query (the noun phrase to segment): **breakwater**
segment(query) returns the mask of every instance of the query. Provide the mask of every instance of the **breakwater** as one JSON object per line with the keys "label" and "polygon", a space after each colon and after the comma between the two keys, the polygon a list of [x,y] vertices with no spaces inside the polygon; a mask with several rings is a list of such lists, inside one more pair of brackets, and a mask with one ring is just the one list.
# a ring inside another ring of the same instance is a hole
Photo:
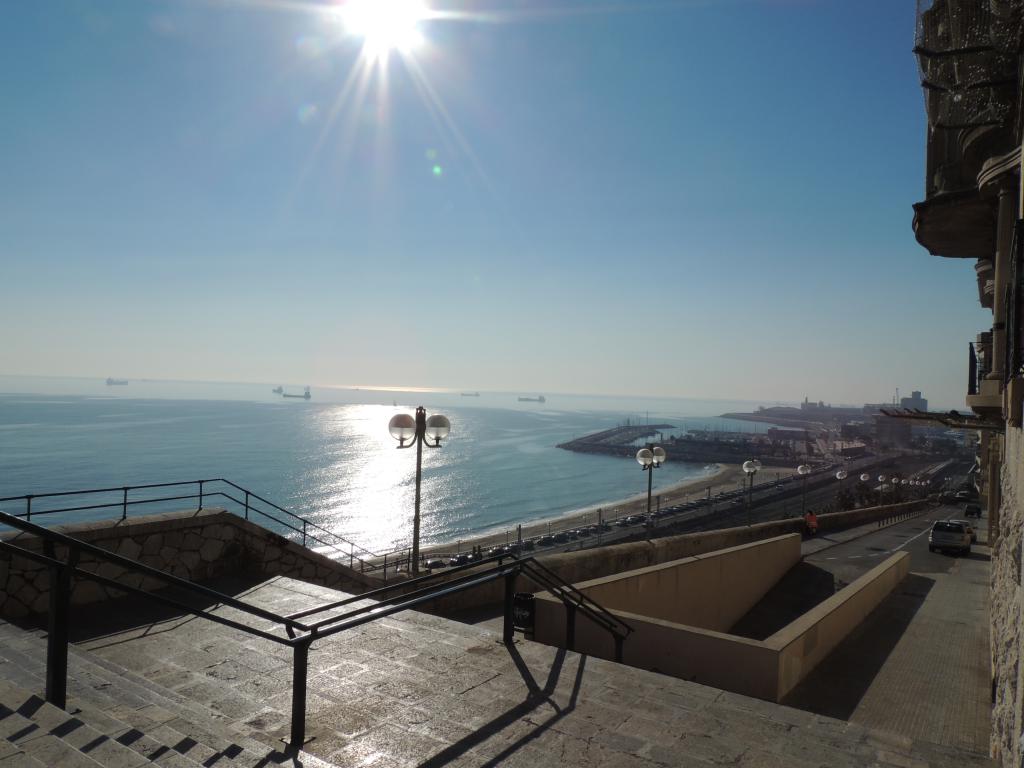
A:
{"label": "breakwater", "polygon": [[750,458],[757,458],[774,466],[796,466],[805,460],[805,456],[796,454],[790,446],[768,440],[763,436],[732,433],[726,439],[702,434],[688,434],[681,437],[673,436],[666,439],[660,435],[662,431],[675,428],[669,424],[654,424],[650,425],[621,426],[586,435],[557,445],[561,449],[582,453],[629,457],[635,455],[638,440],[659,436],[659,442],[668,452],[673,461],[700,464],[714,463],[739,464]]}
{"label": "breakwater", "polygon": [[642,439],[656,436],[664,430],[675,429],[672,424],[653,424],[651,425],[636,425],[620,426],[594,433],[559,444],[555,447],[575,452],[590,453],[619,456],[633,456],[637,450],[636,441]]}

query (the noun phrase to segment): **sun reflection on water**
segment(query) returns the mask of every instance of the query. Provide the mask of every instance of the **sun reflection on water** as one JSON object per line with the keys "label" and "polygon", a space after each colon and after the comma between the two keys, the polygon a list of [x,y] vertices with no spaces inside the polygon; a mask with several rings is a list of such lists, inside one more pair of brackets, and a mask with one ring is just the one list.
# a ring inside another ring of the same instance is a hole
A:
{"label": "sun reflection on water", "polygon": [[[334,408],[322,414],[319,426],[323,443],[331,458],[315,480],[320,487],[322,518],[320,524],[377,551],[408,547],[411,542],[415,489],[415,448],[400,450],[385,428],[391,416],[405,409],[377,405],[348,405]],[[442,470],[446,462],[442,449],[424,448],[422,463],[421,510],[423,538],[430,538],[439,525],[434,518],[444,506],[444,500],[454,487],[451,478]]]}

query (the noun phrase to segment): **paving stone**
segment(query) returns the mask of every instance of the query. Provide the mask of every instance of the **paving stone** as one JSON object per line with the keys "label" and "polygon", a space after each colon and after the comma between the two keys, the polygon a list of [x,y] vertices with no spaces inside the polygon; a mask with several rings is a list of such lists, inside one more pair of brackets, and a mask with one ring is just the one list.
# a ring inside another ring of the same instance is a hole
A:
{"label": "paving stone", "polygon": [[[726,765],[802,768],[891,765],[893,759],[919,760],[931,768],[947,765],[950,755],[851,724],[519,640],[511,653],[494,634],[410,611],[380,623],[315,642],[310,654],[307,752],[336,765],[454,767],[467,766],[607,766],[616,768]],[[133,739],[138,754],[156,755],[155,764],[177,767],[185,757],[233,766],[278,747],[290,724],[291,654],[288,648],[246,638],[232,629],[197,620],[166,622],[83,643],[78,651],[87,659],[92,649],[102,654],[103,668],[85,665],[83,694],[116,715],[104,727],[135,718],[146,727],[144,735]],[[275,579],[248,592],[249,601],[287,613],[338,597],[338,592],[286,579]],[[123,685],[135,707],[115,702],[119,680],[112,671],[124,663]],[[247,752],[228,759],[220,751],[235,741]]]}

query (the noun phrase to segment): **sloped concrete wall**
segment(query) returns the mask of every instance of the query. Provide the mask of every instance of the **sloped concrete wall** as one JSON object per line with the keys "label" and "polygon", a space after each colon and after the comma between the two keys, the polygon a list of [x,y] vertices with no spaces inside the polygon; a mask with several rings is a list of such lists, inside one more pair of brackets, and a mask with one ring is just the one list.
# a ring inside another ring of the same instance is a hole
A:
{"label": "sloped concrete wall", "polygon": [[906,551],[893,555],[840,591],[768,638],[765,643],[778,650],[779,660],[777,700],[781,700],[807,676],[857,626],[890,594],[909,572],[910,556]]}
{"label": "sloped concrete wall", "polygon": [[[763,642],[708,629],[663,620],[620,609],[611,611],[634,629],[622,645],[622,662],[636,667],[771,701],[779,701],[802,680],[887,596],[906,574],[909,566],[909,555],[905,552],[894,555],[806,614]],[[567,647],[567,618],[565,606],[549,594],[535,595],[536,610],[534,640],[557,647]],[[616,650],[612,634],[577,610],[573,650],[606,659],[614,659]],[[587,595],[591,594],[584,584],[577,584]]]}
{"label": "sloped concrete wall", "polygon": [[[357,572],[221,509],[205,509],[110,521],[101,521],[53,527],[57,531],[173,575],[193,581],[202,581],[239,570],[255,570],[270,576],[278,575],[304,579],[325,586],[363,592],[368,581]],[[50,575],[47,567],[27,558],[0,552],[0,617],[18,618],[48,612]],[[136,588],[157,589],[165,584],[161,581],[83,553],[79,567]],[[76,580],[72,598],[73,604],[95,603],[117,595],[98,583],[81,578]],[[43,553],[42,541],[31,534],[13,532],[3,534],[0,539],[36,553]],[[67,561],[65,547],[57,547],[55,553],[58,560]]]}
{"label": "sloped concrete wall", "polygon": [[577,588],[609,610],[624,611],[660,620],[724,633],[747,613],[781,577],[800,561],[802,538],[794,533],[762,541],[728,548],[576,584]]}

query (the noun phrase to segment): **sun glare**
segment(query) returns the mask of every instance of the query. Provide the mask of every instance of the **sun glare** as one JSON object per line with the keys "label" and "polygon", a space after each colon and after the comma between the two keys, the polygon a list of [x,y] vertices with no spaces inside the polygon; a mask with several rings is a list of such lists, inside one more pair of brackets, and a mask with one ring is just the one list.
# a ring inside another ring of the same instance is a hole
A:
{"label": "sun glare", "polygon": [[374,57],[384,57],[392,51],[408,53],[423,40],[418,24],[429,15],[423,0],[349,0],[340,7],[341,21],[346,32],[362,38],[366,53]]}

